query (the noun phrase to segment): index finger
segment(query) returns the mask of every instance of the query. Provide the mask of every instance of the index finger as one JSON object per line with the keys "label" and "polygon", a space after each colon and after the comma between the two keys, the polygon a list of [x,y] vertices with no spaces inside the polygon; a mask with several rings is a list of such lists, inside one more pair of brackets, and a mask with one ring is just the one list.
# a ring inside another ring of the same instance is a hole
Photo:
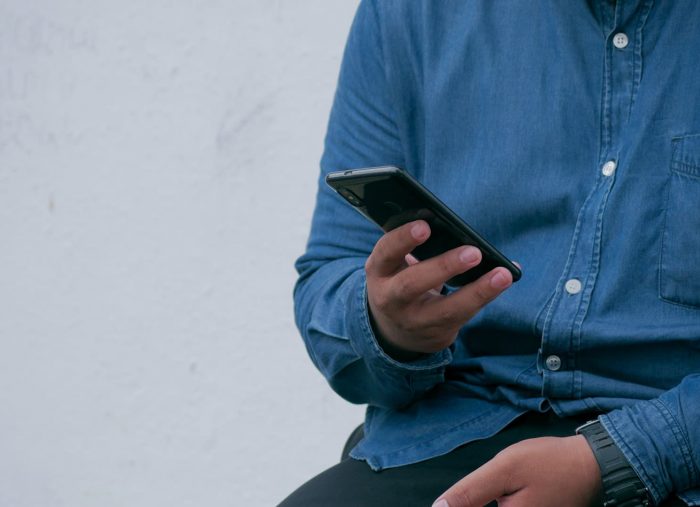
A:
{"label": "index finger", "polygon": [[507,475],[497,459],[492,459],[456,483],[439,497],[432,507],[481,507],[509,493],[507,489]]}
{"label": "index finger", "polygon": [[405,256],[418,246],[427,240],[430,235],[430,227],[424,220],[412,221],[386,233],[379,239],[366,262],[365,268],[368,275],[373,276],[390,276],[406,266]]}

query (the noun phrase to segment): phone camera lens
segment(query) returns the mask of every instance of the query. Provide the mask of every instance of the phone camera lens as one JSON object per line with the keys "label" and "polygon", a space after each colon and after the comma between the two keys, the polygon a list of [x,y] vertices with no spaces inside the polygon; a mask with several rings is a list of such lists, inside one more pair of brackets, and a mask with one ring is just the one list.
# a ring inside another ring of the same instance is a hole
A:
{"label": "phone camera lens", "polygon": [[348,202],[354,206],[363,206],[363,201],[353,192],[347,188],[340,188],[338,191]]}

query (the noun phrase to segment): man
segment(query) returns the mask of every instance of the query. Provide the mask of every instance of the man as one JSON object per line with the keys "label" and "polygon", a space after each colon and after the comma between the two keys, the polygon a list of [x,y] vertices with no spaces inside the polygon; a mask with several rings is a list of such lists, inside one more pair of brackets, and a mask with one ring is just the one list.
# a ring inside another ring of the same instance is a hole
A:
{"label": "man", "polygon": [[700,505],[700,112],[700,30],[700,2],[647,0],[562,2],[370,0],[361,3],[347,45],[322,160],[322,172],[391,164],[408,170],[509,257],[522,264],[523,279],[513,285],[509,272],[501,268],[462,288],[436,291],[447,279],[480,263],[480,251],[464,246],[417,265],[406,256],[430,235],[429,225],[419,220],[382,235],[321,183],[307,253],[296,263],[300,276],[295,292],[297,322],[312,360],[339,394],[355,403],[368,403],[364,430],[348,458],[298,489],[282,505],[400,505],[479,506],[495,502],[509,506],[654,505]]}

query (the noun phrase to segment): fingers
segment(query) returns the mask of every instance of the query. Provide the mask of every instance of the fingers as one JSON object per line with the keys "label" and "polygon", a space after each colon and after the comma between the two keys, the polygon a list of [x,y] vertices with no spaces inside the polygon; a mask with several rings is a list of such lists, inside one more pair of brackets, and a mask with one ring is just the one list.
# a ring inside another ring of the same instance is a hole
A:
{"label": "fingers", "polygon": [[473,317],[485,306],[496,298],[513,284],[512,275],[506,268],[498,267],[478,279],[447,296],[431,302],[428,319],[447,321],[460,321],[465,322]]}
{"label": "fingers", "polygon": [[408,261],[410,268],[397,273],[391,282],[390,290],[392,299],[401,302],[410,302],[419,297],[424,293],[437,287],[442,287],[442,284],[454,276],[473,268],[481,262],[482,257],[479,249],[472,246],[467,246],[454,249],[427,260],[415,263]]}
{"label": "fingers", "polygon": [[407,254],[405,257],[406,264],[409,266],[411,266],[419,263],[420,261],[417,259],[411,254]]}
{"label": "fingers", "polygon": [[405,266],[405,258],[413,249],[427,240],[430,235],[430,228],[426,221],[420,220],[405,224],[383,235],[376,244],[366,263],[365,268],[368,276],[386,277],[394,274]]}
{"label": "fingers", "polygon": [[440,293],[443,283],[457,275],[475,267],[482,261],[481,251],[472,246],[462,246],[418,263],[409,253],[430,237],[430,228],[427,222],[419,220],[401,226],[385,234],[377,243],[366,263],[368,307],[377,332],[387,342],[407,351],[429,353],[444,349],[454,341],[460,327],[476,314],[482,308],[512,284],[512,275],[506,268],[497,268],[446,297]]}
{"label": "fingers", "polygon": [[506,488],[507,480],[507,472],[502,468],[500,459],[494,458],[455,484],[439,497],[432,507],[481,507],[509,493]]}
{"label": "fingers", "polygon": [[[410,254],[405,257],[407,267],[408,266],[412,266],[418,264],[420,261]],[[444,282],[440,282],[430,289],[431,292],[435,294],[440,294],[444,286]]]}

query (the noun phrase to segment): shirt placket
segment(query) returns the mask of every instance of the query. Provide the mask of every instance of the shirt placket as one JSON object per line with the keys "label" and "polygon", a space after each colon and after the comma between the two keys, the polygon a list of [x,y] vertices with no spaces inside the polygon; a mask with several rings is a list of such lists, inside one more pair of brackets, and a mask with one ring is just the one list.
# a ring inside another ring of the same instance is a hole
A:
{"label": "shirt placket", "polygon": [[568,256],[544,322],[541,345],[538,355],[538,370],[542,376],[542,393],[557,411],[557,399],[579,399],[582,391],[581,373],[577,368],[577,356],[585,342],[582,326],[590,304],[599,271],[603,222],[607,203],[623,162],[620,158],[622,132],[628,122],[641,74],[641,33],[652,2],[650,0],[637,2],[601,2],[602,25],[605,44],[600,123],[600,145],[595,180],[578,214]]}

